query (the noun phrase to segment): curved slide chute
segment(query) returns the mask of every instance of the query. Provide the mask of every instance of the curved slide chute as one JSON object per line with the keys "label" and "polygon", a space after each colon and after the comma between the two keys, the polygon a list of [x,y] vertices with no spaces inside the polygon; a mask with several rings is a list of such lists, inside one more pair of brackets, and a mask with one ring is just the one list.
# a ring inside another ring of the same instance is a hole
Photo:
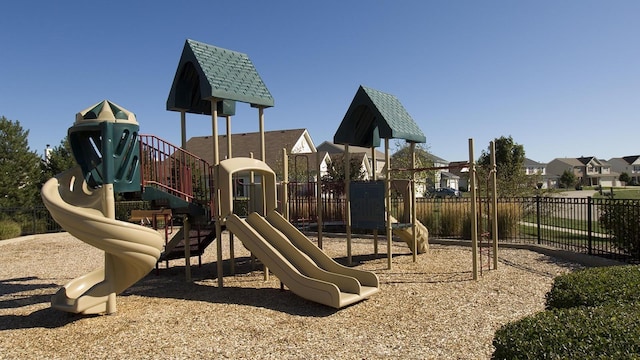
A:
{"label": "curved slide chute", "polygon": [[104,192],[106,188],[88,189],[80,167],[76,167],[47,181],[43,187],[41,192],[44,203],[56,222],[72,235],[90,245],[105,251],[105,266],[69,282],[52,297],[52,307],[68,312],[87,314],[112,313],[116,311],[115,296],[131,286],[150,272],[154,267],[160,255],[164,242],[162,235],[152,229],[106,217],[103,212]]}
{"label": "curved slide chute", "polygon": [[242,219],[235,215],[230,215],[226,221],[227,229],[234,233],[253,254],[259,259],[295,294],[306,299],[336,308],[340,308],[362,300],[379,291],[379,282],[377,277],[374,273],[345,267],[337,263],[327,255],[274,210],[268,214],[266,219],[257,213],[250,214],[246,220]]}

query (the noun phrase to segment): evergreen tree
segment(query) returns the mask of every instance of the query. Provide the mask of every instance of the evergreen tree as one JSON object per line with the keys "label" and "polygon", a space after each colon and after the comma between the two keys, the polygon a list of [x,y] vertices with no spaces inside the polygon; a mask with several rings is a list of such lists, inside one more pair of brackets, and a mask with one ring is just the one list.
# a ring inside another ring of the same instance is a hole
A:
{"label": "evergreen tree", "polygon": [[38,186],[41,178],[40,167],[40,158],[35,151],[30,150],[27,139],[29,131],[23,129],[18,121],[12,121],[3,116],[0,119],[0,208],[5,207],[29,207],[39,203],[40,199]]}
{"label": "evergreen tree", "polygon": [[51,152],[43,159],[41,164],[43,180],[43,183],[60,173],[76,166],[77,164],[73,156],[71,147],[67,135],[60,143],[59,145],[51,149]]}

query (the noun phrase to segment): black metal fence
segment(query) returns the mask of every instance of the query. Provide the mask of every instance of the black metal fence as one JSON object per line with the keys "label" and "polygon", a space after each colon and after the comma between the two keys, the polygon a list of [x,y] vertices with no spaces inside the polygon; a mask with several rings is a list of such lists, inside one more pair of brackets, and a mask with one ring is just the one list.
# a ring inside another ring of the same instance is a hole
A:
{"label": "black metal fence", "polygon": [[[539,244],[561,249],[620,260],[631,263],[640,263],[640,200],[551,197],[530,197],[526,198],[499,198],[497,210],[498,234],[499,242]],[[427,227],[432,238],[471,239],[471,200],[467,198],[417,198],[416,218]],[[64,231],[53,219],[45,207],[0,209],[0,220],[10,220],[19,224],[23,235]],[[302,228],[312,228],[317,222],[317,197],[305,196],[290,196],[289,211],[291,222]],[[321,197],[322,204],[324,231],[343,230],[346,216],[346,199],[336,196]],[[477,204],[480,240],[488,242],[491,237],[491,216],[488,199],[480,198]],[[149,209],[149,203],[142,201],[122,201],[116,203],[116,218],[126,220],[133,209]],[[391,215],[403,222],[405,206],[401,198],[392,199]],[[358,211],[357,207],[350,212]]]}

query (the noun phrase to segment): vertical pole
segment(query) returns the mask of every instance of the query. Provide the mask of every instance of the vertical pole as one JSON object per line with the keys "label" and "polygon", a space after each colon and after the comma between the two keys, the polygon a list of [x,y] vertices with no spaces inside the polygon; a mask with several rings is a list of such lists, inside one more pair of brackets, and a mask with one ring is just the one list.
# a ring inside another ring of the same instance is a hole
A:
{"label": "vertical pole", "polygon": [[347,261],[348,265],[352,265],[351,233],[351,229],[350,192],[350,169],[351,165],[350,156],[349,145],[346,144],[344,147],[344,158],[345,180],[346,209],[345,212],[347,244]]}
{"label": "vertical pole", "polygon": [[389,139],[385,137],[385,166],[386,170],[385,183],[386,216],[387,214],[386,225],[387,249],[387,268],[390,270],[392,267],[392,239],[391,216],[391,177],[390,160]]}
{"label": "vertical pole", "polygon": [[416,201],[415,190],[415,171],[413,171],[416,167],[415,143],[411,142],[410,145],[412,166],[410,186],[410,192],[411,190],[410,199],[410,210],[412,229],[412,234],[413,242],[412,246],[413,258],[413,262],[417,262],[417,228],[416,224],[417,222],[417,218],[415,208]]}
{"label": "vertical pole", "polygon": [[[228,115],[226,115],[226,131],[227,139],[226,143],[227,149],[227,159],[232,158],[232,148],[231,117]],[[231,274],[235,274],[235,264],[234,241],[234,235],[230,233],[229,236],[229,247],[230,255],[229,253],[230,261],[230,270]]]}
{"label": "vertical pole", "polygon": [[233,157],[232,154],[232,145],[231,136],[232,138],[231,129],[231,117],[227,115],[226,117],[225,115],[226,121],[226,126],[227,144],[226,142],[227,150],[227,158],[229,159]]}
{"label": "vertical pole", "polygon": [[190,218],[188,215],[184,217],[183,229],[184,233],[184,238],[183,236],[185,247],[184,251],[185,255],[185,274],[187,282],[191,282],[191,277],[190,256],[191,258],[190,251],[190,231],[191,229]]}
{"label": "vertical pole", "polygon": [[218,125],[217,102],[215,98],[211,98],[212,129],[213,145],[214,179],[213,185],[215,210],[215,222],[217,257],[216,271],[217,273],[218,287],[220,288],[224,287],[223,280],[224,275],[223,270],[222,233],[221,222],[219,183],[219,142]]}
{"label": "vertical pole", "polygon": [[[371,157],[372,161],[371,166],[371,178],[374,182],[378,180],[377,177],[377,163],[375,147],[371,147]],[[374,255],[378,256],[378,229],[377,227],[373,230],[374,244]]]}
{"label": "vertical pole", "polygon": [[588,254],[591,255],[593,254],[593,220],[592,222],[591,217],[593,214],[593,209],[592,211],[593,203],[593,199],[590,195],[587,198],[587,240],[589,244]]}
{"label": "vertical pole", "polygon": [[316,170],[317,176],[316,185],[316,200],[317,222],[318,246],[321,250],[323,247],[323,217],[322,188],[321,165],[321,159],[320,152],[316,152]]}
{"label": "vertical pole", "polygon": [[186,149],[187,138],[186,133],[186,112],[183,110],[180,111],[181,131],[181,148]]}
{"label": "vertical pole", "polygon": [[540,195],[536,195],[536,214],[537,234],[537,243],[541,245],[541,199]]}
{"label": "vertical pole", "polygon": [[287,152],[286,148],[282,149],[283,162],[283,166],[282,195],[282,214],[285,219],[289,220],[290,218],[288,204],[288,186],[289,182],[288,159]]}
{"label": "vertical pole", "polygon": [[474,156],[473,139],[469,138],[469,173],[471,189],[471,232],[472,254],[472,272],[473,280],[477,280],[478,276],[478,258],[477,250],[478,246],[477,242],[478,240],[477,215],[476,172]]}
{"label": "vertical pole", "polygon": [[492,212],[491,216],[492,220],[493,260],[493,267],[495,271],[498,267],[498,218],[497,185],[497,171],[496,158],[495,141],[491,141],[490,145],[491,147],[491,163],[492,201]]}
{"label": "vertical pole", "polygon": [[[260,158],[264,163],[266,160],[265,139],[264,128],[264,107],[258,107],[259,117],[259,122],[260,144],[260,151],[261,153]],[[264,281],[269,281],[269,269],[264,265]],[[265,189],[264,176],[261,176],[261,182],[262,194],[265,195]],[[267,202],[263,199],[262,204],[262,215],[267,216],[265,207]]]}

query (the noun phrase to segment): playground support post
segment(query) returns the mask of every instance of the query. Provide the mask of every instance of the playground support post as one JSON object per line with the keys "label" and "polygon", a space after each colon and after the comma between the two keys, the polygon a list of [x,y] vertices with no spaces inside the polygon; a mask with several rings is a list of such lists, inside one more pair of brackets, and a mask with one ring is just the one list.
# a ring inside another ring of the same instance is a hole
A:
{"label": "playground support post", "polygon": [[288,206],[288,188],[289,182],[288,161],[288,157],[286,148],[282,148],[283,160],[283,169],[282,192],[282,214],[285,219],[289,221],[290,219],[289,211]]}
{"label": "playground support post", "polygon": [[469,138],[469,176],[471,196],[471,235],[472,257],[472,272],[473,280],[478,280],[478,259],[477,248],[478,246],[477,242],[478,238],[477,217],[477,206],[476,173],[473,144],[473,139]]}
{"label": "playground support post", "polygon": [[316,201],[317,223],[317,231],[318,237],[317,244],[320,249],[324,248],[323,247],[322,241],[323,235],[323,223],[322,213],[323,209],[322,200],[322,179],[320,175],[321,173],[321,161],[320,152],[316,152],[316,172],[317,176],[316,187]]}
{"label": "playground support post", "polygon": [[[413,256],[412,258],[413,262],[417,262],[417,230],[416,225],[417,221],[416,206],[416,196],[415,192],[416,186],[415,187],[416,172],[412,170],[411,175],[411,184],[410,188],[411,194],[410,193],[411,201],[410,209],[412,228],[412,233],[413,239],[412,250]],[[411,141],[410,145],[412,166],[412,169],[415,169],[416,165],[415,143]]]}
{"label": "playground support post", "polygon": [[221,224],[220,201],[219,185],[219,158],[218,125],[217,102],[215,98],[210,98],[211,107],[213,147],[214,177],[215,181],[213,182],[214,204],[215,210],[214,217],[215,221],[216,243],[216,248],[217,262],[216,266],[218,287],[222,289],[224,276],[223,271],[223,261],[222,242],[221,235],[222,231]]}
{"label": "playground support post", "polygon": [[346,206],[346,212],[345,216],[346,220],[346,226],[347,248],[347,263],[349,266],[352,265],[351,233],[351,218],[350,205],[351,201],[350,196],[350,174],[351,162],[350,158],[349,145],[345,143],[344,150],[344,154],[345,184]]}
{"label": "playground support post", "polygon": [[492,235],[493,263],[493,267],[496,271],[498,267],[498,241],[497,202],[497,173],[496,158],[495,141],[491,141],[490,145],[491,159],[491,164],[492,202],[492,211],[491,215],[492,221]]}
{"label": "playground support post", "polygon": [[392,245],[391,247],[392,239],[391,216],[391,177],[390,160],[389,139],[385,137],[385,161],[386,165],[385,178],[385,189],[386,211],[386,226],[387,248],[387,267],[390,271],[392,267]]}

